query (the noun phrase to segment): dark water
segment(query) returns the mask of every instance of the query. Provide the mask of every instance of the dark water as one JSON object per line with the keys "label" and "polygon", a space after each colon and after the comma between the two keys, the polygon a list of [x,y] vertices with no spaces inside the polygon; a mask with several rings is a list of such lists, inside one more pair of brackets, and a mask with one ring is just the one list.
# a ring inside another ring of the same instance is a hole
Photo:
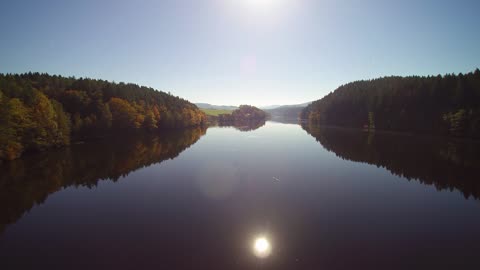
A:
{"label": "dark water", "polygon": [[[26,157],[0,166],[0,269],[480,269],[480,146],[474,143],[424,137],[362,132],[267,122],[251,132],[249,128],[211,128],[206,131],[198,129],[156,137],[140,136],[76,145],[70,148]],[[254,239],[263,239],[268,242],[254,252]]]}

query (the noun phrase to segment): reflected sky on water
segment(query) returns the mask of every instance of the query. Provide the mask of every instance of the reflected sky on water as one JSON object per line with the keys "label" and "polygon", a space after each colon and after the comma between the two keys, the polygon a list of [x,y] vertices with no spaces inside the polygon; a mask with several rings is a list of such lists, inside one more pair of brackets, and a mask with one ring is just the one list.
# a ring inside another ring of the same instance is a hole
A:
{"label": "reflected sky on water", "polygon": [[425,137],[360,132],[268,122],[252,131],[244,132],[232,127],[214,127],[207,130],[193,130],[158,136],[143,136],[105,142],[94,142],[57,151],[32,155],[2,166],[0,177],[1,222],[0,243],[0,269],[34,269],[43,268],[94,269],[115,268],[119,269],[158,268],[185,269],[360,269],[397,268],[422,269],[479,269],[477,255],[480,248],[480,205],[478,199],[479,189],[476,180],[479,165],[478,144]]}

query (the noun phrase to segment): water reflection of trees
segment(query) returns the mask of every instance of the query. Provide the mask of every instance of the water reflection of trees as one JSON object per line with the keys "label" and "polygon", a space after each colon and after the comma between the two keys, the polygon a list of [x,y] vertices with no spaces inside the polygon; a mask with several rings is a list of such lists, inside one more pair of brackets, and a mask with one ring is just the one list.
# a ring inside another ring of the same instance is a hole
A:
{"label": "water reflection of trees", "polygon": [[0,165],[0,234],[4,229],[6,225],[14,222],[35,205],[43,203],[50,194],[70,186],[78,186],[93,187],[97,185],[100,180],[108,180],[116,181],[121,177],[141,168],[177,157],[180,153],[196,142],[205,133],[205,129],[196,128],[179,131],[173,131],[156,136],[152,135],[131,135],[78,145],[74,145],[68,148],[32,155]]}
{"label": "water reflection of trees", "polygon": [[266,121],[264,120],[249,120],[243,121],[237,120],[232,123],[224,124],[226,123],[219,123],[219,126],[224,127],[233,127],[236,129],[244,132],[251,131],[255,130],[265,125]]}
{"label": "water reflection of trees", "polygon": [[415,179],[424,184],[433,185],[439,190],[452,190],[456,189],[463,193],[466,198],[471,196],[480,200],[480,143],[451,140],[440,138],[379,133],[372,133],[342,129],[322,127],[303,124],[302,127],[328,150],[333,152],[341,158],[359,162],[363,162],[385,168],[394,174],[404,177],[409,180]]}

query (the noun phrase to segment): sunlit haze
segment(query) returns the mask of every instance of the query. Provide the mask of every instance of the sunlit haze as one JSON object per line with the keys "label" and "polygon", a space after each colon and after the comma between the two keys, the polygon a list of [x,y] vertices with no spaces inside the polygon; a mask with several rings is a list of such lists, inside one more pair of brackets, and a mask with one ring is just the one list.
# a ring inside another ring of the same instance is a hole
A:
{"label": "sunlit haze", "polygon": [[473,71],[480,64],[480,37],[478,33],[480,1],[391,1],[357,0],[349,1],[327,0],[227,0],[66,1],[3,1],[0,5],[0,24],[9,27],[2,27],[0,47],[0,73],[20,73],[32,71],[69,76],[98,78],[118,82],[132,82],[168,92],[194,102],[204,102],[221,105],[253,104],[258,106],[276,104],[297,104],[318,99],[342,84],[352,81],[390,75],[424,75],[466,72]]}

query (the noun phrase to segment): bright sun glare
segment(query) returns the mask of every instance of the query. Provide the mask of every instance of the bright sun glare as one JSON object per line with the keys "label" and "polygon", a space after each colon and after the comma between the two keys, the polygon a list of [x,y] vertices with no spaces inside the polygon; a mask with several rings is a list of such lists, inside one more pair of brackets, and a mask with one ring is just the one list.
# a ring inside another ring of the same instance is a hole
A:
{"label": "bright sun glare", "polygon": [[260,258],[265,258],[269,256],[271,252],[271,247],[270,243],[267,238],[263,237],[257,237],[254,242],[253,249],[255,256],[259,257]]}
{"label": "bright sun glare", "polygon": [[270,21],[275,18],[279,18],[283,17],[286,13],[290,13],[291,8],[295,0],[232,0],[233,3],[237,3],[239,5],[236,7],[243,7],[247,12],[247,14],[252,15],[256,17]]}
{"label": "bright sun glare", "polygon": [[272,9],[276,9],[281,3],[281,2],[285,0],[244,0],[247,5],[251,8],[258,11],[267,11]]}
{"label": "bright sun glare", "polygon": [[259,7],[266,6],[270,5],[276,1],[277,0],[246,0],[250,5],[259,6]]}

